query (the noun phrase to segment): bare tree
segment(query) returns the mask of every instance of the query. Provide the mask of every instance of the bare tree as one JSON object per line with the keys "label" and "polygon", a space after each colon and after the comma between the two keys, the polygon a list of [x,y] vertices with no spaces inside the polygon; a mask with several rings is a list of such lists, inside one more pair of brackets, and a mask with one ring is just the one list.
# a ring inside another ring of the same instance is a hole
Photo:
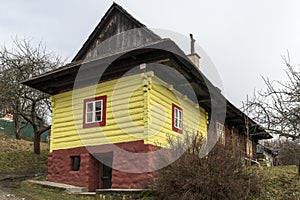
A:
{"label": "bare tree", "polygon": [[278,165],[298,165],[300,161],[300,142],[296,141],[292,141],[289,139],[282,139],[278,140],[264,141],[264,146],[268,147],[274,150],[274,151],[278,151],[278,154],[276,158],[277,161],[276,161]]}
{"label": "bare tree", "polygon": [[7,113],[13,114],[13,116],[16,128],[16,137],[20,139],[20,131],[22,127],[22,120],[28,123],[33,127],[34,135],[34,152],[39,155],[40,152],[40,140],[42,133],[50,129],[49,122],[51,118],[51,108],[48,95],[21,84],[21,82],[28,79],[56,68],[62,64],[60,57],[59,57],[52,53],[48,53],[44,44],[40,43],[36,45],[32,45],[31,41],[27,39],[20,40],[16,38],[13,42],[13,48],[9,49],[5,46],[2,47],[0,51],[0,89],[1,87],[0,100],[2,109],[5,109]]}
{"label": "bare tree", "polygon": [[243,110],[251,110],[251,116],[255,121],[264,126],[267,131],[272,134],[277,134],[293,140],[297,140],[300,139],[300,70],[290,64],[290,59],[289,54],[286,56],[282,56],[285,66],[286,66],[285,73],[288,79],[287,81],[271,81],[267,78],[263,77],[265,83],[267,88],[265,91],[254,92],[252,99],[247,99],[243,106]]}
{"label": "bare tree", "polygon": [[16,139],[21,139],[21,129],[26,126],[25,120],[23,119],[18,111],[20,110],[21,100],[19,97],[21,96],[22,89],[19,85],[17,80],[21,79],[17,73],[21,73],[19,74],[22,75],[22,73],[15,70],[11,70],[11,67],[7,68],[5,63],[1,61],[3,61],[2,56],[2,52],[0,52],[0,57],[1,55],[0,62],[0,86],[1,90],[0,97],[0,103],[1,101],[0,107],[2,111],[2,115],[8,114],[12,114],[15,128],[15,133]]}

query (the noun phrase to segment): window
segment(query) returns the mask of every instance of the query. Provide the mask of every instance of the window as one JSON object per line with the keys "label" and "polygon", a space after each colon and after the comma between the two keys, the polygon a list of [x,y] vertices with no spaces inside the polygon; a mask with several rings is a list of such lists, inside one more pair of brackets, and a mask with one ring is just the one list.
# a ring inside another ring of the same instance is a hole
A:
{"label": "window", "polygon": [[225,136],[224,125],[218,122],[216,122],[216,126],[217,132],[218,138],[219,136],[218,142],[225,145]]}
{"label": "window", "polygon": [[98,97],[87,99],[84,100],[84,107],[83,126],[85,128],[90,127],[101,126],[105,126],[106,124],[106,96],[102,96]]}
{"label": "window", "polygon": [[177,132],[182,133],[183,127],[183,112],[182,108],[179,107],[174,104],[172,104],[172,130]]}
{"label": "window", "polygon": [[80,156],[73,156],[71,157],[72,159],[72,170],[75,171],[79,171],[80,169]]}
{"label": "window", "polygon": [[253,156],[253,147],[252,140],[251,139],[247,139],[246,148],[246,153],[248,157],[252,158]]}

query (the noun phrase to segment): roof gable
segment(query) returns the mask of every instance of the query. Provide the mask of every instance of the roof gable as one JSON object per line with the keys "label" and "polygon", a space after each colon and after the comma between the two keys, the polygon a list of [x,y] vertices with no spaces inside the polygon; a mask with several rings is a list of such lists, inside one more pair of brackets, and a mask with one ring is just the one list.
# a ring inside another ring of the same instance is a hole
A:
{"label": "roof gable", "polygon": [[[97,57],[103,54],[111,54],[114,52],[118,52],[138,46],[153,42],[162,39],[144,26],[146,25],[141,23],[133,17],[125,10],[119,5],[115,3],[113,3],[94,30],[73,59],[72,62]],[[112,38],[113,42],[108,42],[106,41]],[[101,45],[101,49],[97,48]],[[125,32],[130,30],[130,32]]]}

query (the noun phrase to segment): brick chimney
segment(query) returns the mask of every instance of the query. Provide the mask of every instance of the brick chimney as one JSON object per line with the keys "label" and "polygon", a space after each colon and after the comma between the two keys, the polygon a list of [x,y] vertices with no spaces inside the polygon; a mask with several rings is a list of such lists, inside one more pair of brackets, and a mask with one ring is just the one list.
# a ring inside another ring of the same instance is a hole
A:
{"label": "brick chimney", "polygon": [[199,61],[201,57],[195,52],[195,42],[196,40],[194,39],[192,34],[190,34],[191,44],[191,53],[187,55],[187,56],[193,64],[199,68],[200,68],[200,63]]}

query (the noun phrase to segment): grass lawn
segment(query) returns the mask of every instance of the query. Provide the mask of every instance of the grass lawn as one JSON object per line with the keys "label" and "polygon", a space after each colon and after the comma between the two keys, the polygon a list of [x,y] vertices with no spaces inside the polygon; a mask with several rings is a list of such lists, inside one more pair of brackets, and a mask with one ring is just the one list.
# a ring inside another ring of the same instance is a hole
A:
{"label": "grass lawn", "polygon": [[35,184],[33,184],[27,181],[23,181],[20,185],[20,188],[16,190],[19,193],[23,196],[25,196],[33,200],[68,200],[72,199],[85,200],[94,200],[97,198],[94,196],[88,196],[69,194],[67,193],[62,190],[43,186]]}
{"label": "grass lawn", "polygon": [[[265,177],[265,192],[263,192],[259,198],[255,198],[255,200],[300,200],[300,177],[298,174],[296,166],[278,166],[274,167],[268,167],[256,169],[258,173]],[[19,187],[18,192],[24,195],[29,197],[34,200],[47,200],[58,199],[63,200],[72,199],[87,200],[99,198],[94,196],[71,195],[64,192],[62,190],[45,187],[30,183],[26,181],[22,181],[20,189]]]}
{"label": "grass lawn", "polygon": [[[81,200],[134,200],[138,200],[137,198],[133,197],[128,197],[116,196],[112,197],[110,196],[100,197],[100,195],[85,195],[73,194],[69,194],[60,189],[50,188],[52,187],[43,186],[31,183],[27,181],[23,181],[20,185],[20,188],[16,191],[23,196],[25,196],[33,200],[68,200],[72,199]],[[152,198],[146,197],[142,197],[138,199],[141,200],[153,200]]]}
{"label": "grass lawn", "polygon": [[276,166],[274,167],[266,167],[258,169],[258,173],[265,177],[264,179],[265,185],[265,191],[260,197],[255,199],[256,200],[300,200],[300,177],[298,174],[298,166]]}
{"label": "grass lawn", "polygon": [[42,172],[47,173],[47,158],[49,150],[49,145],[45,143],[41,143],[41,154],[39,155],[33,153],[33,142],[24,140],[17,140],[13,137],[7,136],[0,134],[0,173],[23,173],[38,172]]}

